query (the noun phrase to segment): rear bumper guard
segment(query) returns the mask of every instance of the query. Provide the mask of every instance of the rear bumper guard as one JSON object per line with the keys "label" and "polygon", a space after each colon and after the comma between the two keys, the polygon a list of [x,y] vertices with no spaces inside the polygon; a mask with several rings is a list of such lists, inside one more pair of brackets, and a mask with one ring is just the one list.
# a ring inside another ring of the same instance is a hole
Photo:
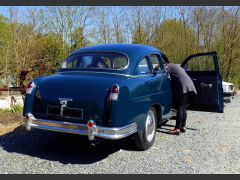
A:
{"label": "rear bumper guard", "polygon": [[[27,131],[29,131],[33,128],[42,129],[51,131],[55,131],[68,133],[84,135],[87,135],[89,140],[94,140],[96,136],[97,137],[114,140],[117,139],[121,139],[125,137],[129,136],[137,132],[137,127],[136,123],[133,123],[129,125],[121,127],[116,128],[112,128],[108,127],[98,126],[94,123],[91,127],[86,124],[76,123],[69,122],[55,121],[44,119],[40,119],[36,118],[30,113],[28,113],[24,118],[24,122],[23,124],[26,128]],[[93,122],[95,121],[90,120]]]}

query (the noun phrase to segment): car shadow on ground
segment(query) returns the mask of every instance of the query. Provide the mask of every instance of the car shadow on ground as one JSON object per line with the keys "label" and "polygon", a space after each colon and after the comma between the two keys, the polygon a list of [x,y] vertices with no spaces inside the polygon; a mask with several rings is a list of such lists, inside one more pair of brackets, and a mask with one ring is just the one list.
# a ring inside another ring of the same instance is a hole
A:
{"label": "car shadow on ground", "polygon": [[[110,155],[117,152],[122,149],[129,151],[138,151],[133,140],[131,138],[127,138],[120,140],[113,141],[107,140],[103,142],[96,146],[91,146],[87,138],[88,137],[75,135],[58,133],[36,129],[32,129],[32,132],[27,132],[23,126],[19,126],[12,131],[4,135],[0,136],[0,146],[6,151],[12,153],[12,152],[16,153],[30,156],[53,161],[57,161],[64,164],[91,164],[102,160],[106,158]],[[157,132],[166,133],[175,126],[166,124],[158,128]]]}
{"label": "car shadow on ground", "polygon": [[114,141],[105,141],[96,146],[92,146],[89,142],[86,137],[74,135],[68,134],[70,135],[59,136],[58,133],[41,130],[37,129],[33,129],[31,132],[27,132],[24,127],[19,126],[13,131],[7,134],[0,136],[0,146],[8,152],[12,152],[48,160],[60,162],[64,164],[91,164],[100,161],[104,159],[110,155],[122,149],[130,151],[137,151],[134,144],[130,138]]}

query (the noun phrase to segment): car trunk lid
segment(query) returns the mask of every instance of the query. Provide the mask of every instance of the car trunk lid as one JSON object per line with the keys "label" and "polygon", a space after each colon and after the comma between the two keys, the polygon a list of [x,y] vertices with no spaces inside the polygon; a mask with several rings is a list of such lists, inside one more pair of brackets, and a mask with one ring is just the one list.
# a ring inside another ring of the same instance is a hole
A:
{"label": "car trunk lid", "polygon": [[78,73],[68,72],[70,73],[64,72],[66,73],[59,73],[52,76],[45,77],[37,87],[35,98],[34,107],[33,111],[37,117],[46,118],[56,120],[76,122],[84,123],[91,119],[93,119],[101,124],[102,120],[104,117],[103,113],[107,95],[108,95],[110,89],[113,85],[126,78],[126,77],[119,75],[114,75],[106,73],[76,72]]}

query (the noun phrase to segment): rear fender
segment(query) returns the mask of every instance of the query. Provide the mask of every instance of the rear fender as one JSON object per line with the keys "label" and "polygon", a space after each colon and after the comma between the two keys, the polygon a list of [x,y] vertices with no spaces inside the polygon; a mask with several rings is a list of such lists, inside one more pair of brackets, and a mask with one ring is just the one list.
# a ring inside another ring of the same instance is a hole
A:
{"label": "rear fender", "polygon": [[38,87],[38,85],[42,78],[37,78],[33,80],[36,86],[31,93],[32,94],[25,94],[24,104],[23,111],[23,116],[24,116],[28,113],[32,113],[33,110],[34,98],[36,94]]}
{"label": "rear fender", "polygon": [[[130,79],[126,81],[125,80],[124,85],[119,84],[120,88],[119,98],[117,101],[113,101],[112,104],[111,125],[116,127],[130,124],[136,121],[138,129],[140,129],[144,128],[144,123],[142,123],[146,118],[147,117],[147,113],[149,109],[152,105],[151,98],[148,97],[150,96],[141,96],[141,93],[137,92],[136,91],[138,86],[142,83],[138,81],[134,81],[137,79]],[[140,96],[136,96],[136,92],[138,95]]]}

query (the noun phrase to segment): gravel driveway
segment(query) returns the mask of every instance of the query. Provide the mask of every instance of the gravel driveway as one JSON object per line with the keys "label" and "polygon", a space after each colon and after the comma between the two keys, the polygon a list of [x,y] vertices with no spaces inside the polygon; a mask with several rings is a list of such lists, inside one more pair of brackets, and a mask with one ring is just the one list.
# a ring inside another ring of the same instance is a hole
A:
{"label": "gravel driveway", "polygon": [[28,134],[23,127],[16,128],[13,132],[0,136],[0,173],[240,173],[240,94],[237,94],[231,103],[226,104],[224,114],[197,112],[188,112],[187,131],[186,133],[179,136],[174,136],[164,133],[174,125],[174,120],[170,121],[158,131],[154,146],[150,149],[144,152],[135,150],[132,141],[127,140],[115,141],[106,141],[96,147],[90,146],[85,138],[81,138],[77,136],[73,136],[61,138],[54,133],[40,130],[34,130]]}

